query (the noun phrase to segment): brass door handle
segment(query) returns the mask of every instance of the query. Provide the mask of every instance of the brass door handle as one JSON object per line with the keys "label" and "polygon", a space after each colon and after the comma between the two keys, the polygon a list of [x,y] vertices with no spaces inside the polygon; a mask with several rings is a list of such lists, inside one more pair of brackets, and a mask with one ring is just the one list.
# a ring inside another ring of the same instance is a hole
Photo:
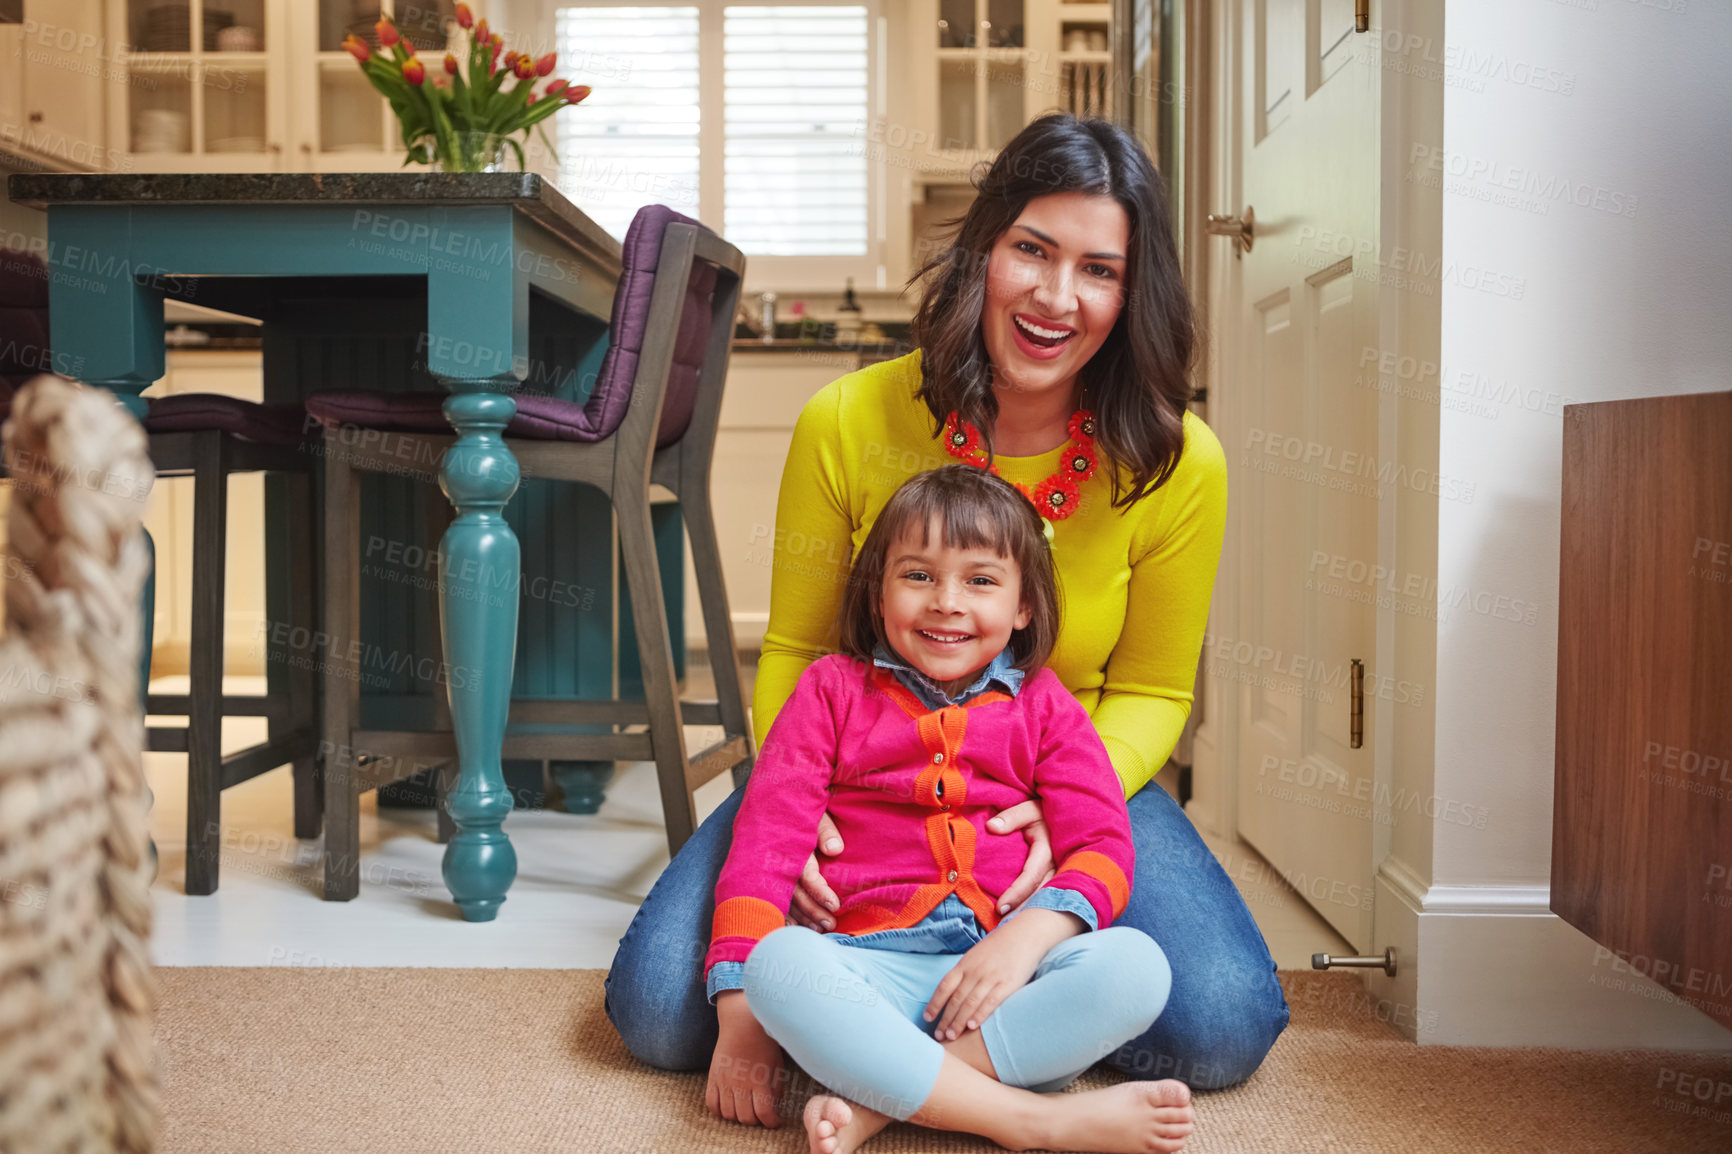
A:
{"label": "brass door handle", "polygon": [[1355,32],[1362,33],[1369,31],[1370,21],[1370,0],[1356,0],[1355,23]]}
{"label": "brass door handle", "polygon": [[1205,225],[1207,234],[1233,237],[1243,252],[1251,252],[1253,245],[1255,220],[1253,207],[1247,206],[1242,217],[1225,214],[1208,214]]}

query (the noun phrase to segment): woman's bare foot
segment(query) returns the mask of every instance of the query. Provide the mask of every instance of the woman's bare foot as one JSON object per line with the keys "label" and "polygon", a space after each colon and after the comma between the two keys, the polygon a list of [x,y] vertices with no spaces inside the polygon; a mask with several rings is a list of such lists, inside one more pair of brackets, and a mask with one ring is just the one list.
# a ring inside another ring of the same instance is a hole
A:
{"label": "woman's bare foot", "polygon": [[1085,1093],[1042,1095],[1050,1115],[1036,1144],[1055,1149],[1097,1152],[1101,1154],[1172,1154],[1182,1148],[1195,1127],[1188,1086],[1174,1079],[1153,1082],[1128,1082]]}
{"label": "woman's bare foot", "polygon": [[829,1094],[815,1094],[806,1104],[803,1119],[808,1138],[810,1154],[850,1154],[869,1138],[885,1127],[891,1119],[887,1116],[852,1103],[841,1097]]}

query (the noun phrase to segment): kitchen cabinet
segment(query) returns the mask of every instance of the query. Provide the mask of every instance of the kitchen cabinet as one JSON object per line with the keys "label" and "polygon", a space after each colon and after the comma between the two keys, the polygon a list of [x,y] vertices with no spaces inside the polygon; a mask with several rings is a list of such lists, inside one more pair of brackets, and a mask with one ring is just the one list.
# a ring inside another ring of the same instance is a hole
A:
{"label": "kitchen cabinet", "polygon": [[18,136],[25,117],[23,93],[23,47],[25,35],[23,0],[0,0],[0,126],[12,126],[10,133],[0,128],[0,143],[8,143],[4,138]]}
{"label": "kitchen cabinet", "polygon": [[107,40],[119,46],[112,66],[120,82],[107,85],[108,121],[114,128],[114,147],[126,150],[132,171],[221,172],[372,171],[400,169],[403,150],[393,115],[341,44],[350,33],[373,42],[373,25],[382,13],[393,13],[403,34],[437,65],[454,27],[455,0],[108,0]]}
{"label": "kitchen cabinet", "polygon": [[272,0],[110,0],[106,42],[115,46],[111,63],[118,82],[106,85],[111,146],[126,153],[131,171],[205,172],[210,171],[270,172],[283,170],[288,103],[285,86],[291,79],[284,55],[284,27],[288,5]]}
{"label": "kitchen cabinet", "polygon": [[11,7],[19,22],[0,23],[0,109],[5,143],[82,167],[98,167],[87,159],[106,142],[103,101],[104,84],[108,76],[101,37],[103,0],[26,0]]}
{"label": "kitchen cabinet", "polygon": [[448,44],[461,36],[455,26],[455,0],[295,0],[292,7],[288,61],[296,83],[295,108],[290,127],[296,163],[299,171],[396,171],[402,167],[404,149],[397,122],[387,102],[380,96],[342,45],[346,35],[356,34],[377,48],[372,27],[382,12],[392,12],[400,32],[427,58],[430,71],[437,68]]}
{"label": "kitchen cabinet", "polygon": [[921,134],[913,166],[923,173],[962,178],[974,162],[991,157],[1025,125],[1044,112],[1061,109],[1084,115],[1111,115],[1111,3],[1066,3],[1061,0],[914,0],[907,42],[916,66],[912,107],[931,119],[910,129]]}

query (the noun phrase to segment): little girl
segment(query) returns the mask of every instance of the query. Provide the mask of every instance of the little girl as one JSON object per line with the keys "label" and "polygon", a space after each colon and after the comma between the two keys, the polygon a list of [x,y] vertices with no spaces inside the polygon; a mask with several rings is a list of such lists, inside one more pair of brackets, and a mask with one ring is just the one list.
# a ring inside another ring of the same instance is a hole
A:
{"label": "little girl", "polygon": [[[1188,1088],[1180,1081],[1130,1082],[1083,1094],[1053,1094],[1101,1057],[1148,1030],[1165,1006],[1172,976],[1161,948],[1137,929],[1109,926],[1126,905],[1134,856],[1122,786],[1086,711],[1045,667],[1059,622],[1057,583],[1041,518],[1017,489],[983,469],[957,464],[915,476],[887,502],[860,550],[844,600],[839,652],[812,663],[775,721],[749,779],[719,882],[705,979],[721,1025],[705,1103],[729,1120],[778,1124],[763,1072],[774,1067],[777,1044],[829,1090],[809,1100],[803,1117],[812,1154],[848,1154],[893,1119],[983,1135],[1005,1147],[1098,1151],[1177,1151],[1193,1128]],[[1024,837],[986,832],[988,816],[1035,796],[1041,800],[1058,872],[1020,908],[1000,917],[995,904],[1027,860]],[[833,934],[785,924],[791,896],[827,809],[848,847],[821,867],[839,901]]]}

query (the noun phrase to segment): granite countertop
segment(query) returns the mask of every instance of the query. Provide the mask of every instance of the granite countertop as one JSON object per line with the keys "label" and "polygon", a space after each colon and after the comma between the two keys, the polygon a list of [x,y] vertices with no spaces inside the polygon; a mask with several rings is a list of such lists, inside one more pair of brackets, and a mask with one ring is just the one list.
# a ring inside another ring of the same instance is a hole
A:
{"label": "granite countertop", "polygon": [[290,205],[320,203],[363,205],[511,205],[617,275],[622,263],[620,244],[552,185],[536,173],[446,173],[415,171],[395,173],[309,174],[111,174],[21,173],[9,177],[8,192],[14,203],[41,209],[53,204],[166,205]]}

